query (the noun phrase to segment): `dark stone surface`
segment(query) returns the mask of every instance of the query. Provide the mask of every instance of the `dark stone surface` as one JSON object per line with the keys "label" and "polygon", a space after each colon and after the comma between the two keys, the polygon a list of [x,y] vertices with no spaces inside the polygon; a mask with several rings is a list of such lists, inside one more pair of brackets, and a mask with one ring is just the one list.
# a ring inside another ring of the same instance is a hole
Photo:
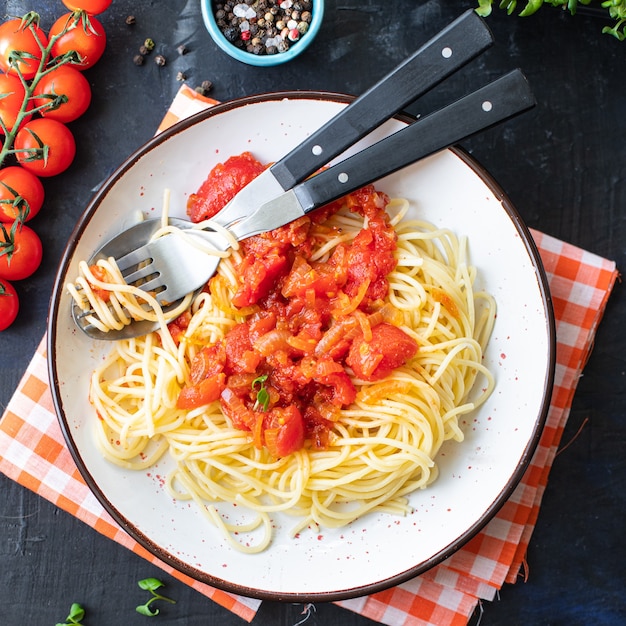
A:
{"label": "dark stone surface", "polygon": [[[86,115],[71,125],[78,144],[78,157],[69,172],[45,181],[47,204],[32,224],[44,241],[44,263],[35,276],[16,285],[23,305],[18,322],[0,335],[0,409],[5,407],[45,330],[48,302],[56,267],[72,228],[100,181],[153,134],[180,84],[175,76],[182,71],[193,88],[206,79],[215,84],[211,96],[223,100],[274,90],[315,89],[359,94],[474,2],[457,0],[326,0],[326,18],[318,38],[301,57],[282,67],[261,69],[243,65],[224,55],[207,36],[197,0],[117,0],[101,18],[108,37],[107,51],[98,65],[85,73],[93,89],[93,103]],[[519,18],[498,10],[488,19],[497,44],[472,65],[409,108],[412,113],[426,112],[517,66],[527,74],[539,103],[533,112],[462,144],[490,171],[512,199],[527,224],[624,265],[626,253],[626,83],[624,79],[626,44],[600,32],[606,20],[581,14],[575,16],[546,5],[533,18]],[[618,283],[596,338],[595,347],[578,387],[563,442],[573,441],[556,459],[528,554],[528,581],[506,586],[471,622],[482,626],[613,625],[626,623],[624,524],[626,509],[625,342],[623,328],[626,306],[622,285]],[[62,621],[74,600],[87,608],[86,626],[144,624],[146,619],[133,611],[145,596],[135,583],[151,575],[162,579],[177,605],[164,605],[155,623],[171,625],[239,625],[245,622],[22,487],[0,475],[0,623],[6,626],[46,625]],[[301,605],[263,603],[254,625],[291,626],[303,619]],[[39,11],[46,29],[65,9],[58,0],[5,1],[6,13],[19,16],[31,9]],[[361,626],[373,623],[332,605],[318,605],[306,624]],[[159,68],[150,58],[139,68],[132,60],[145,37],[152,37],[168,64]],[[137,17],[134,27],[124,23],[130,13]],[[189,51],[181,57],[176,48],[183,42]]]}

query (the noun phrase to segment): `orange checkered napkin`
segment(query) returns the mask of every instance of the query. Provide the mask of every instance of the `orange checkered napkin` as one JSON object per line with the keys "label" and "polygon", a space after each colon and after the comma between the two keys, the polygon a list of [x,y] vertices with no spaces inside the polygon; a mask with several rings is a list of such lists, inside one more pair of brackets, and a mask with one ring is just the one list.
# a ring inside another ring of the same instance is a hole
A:
{"label": "orange checkered napkin", "polygon": [[405,584],[371,596],[339,603],[372,619],[391,626],[465,625],[480,600],[492,600],[504,583],[515,583],[519,576],[537,517],[550,470],[566,423],[577,383],[591,350],[595,333],[618,274],[614,263],[537,231],[533,229],[532,235],[536,243],[548,277],[556,317],[557,361],[553,393],[545,427],[532,460],[521,482],[499,512],[475,538],[441,564]]}
{"label": "orange checkered napkin", "polygon": [[[557,365],[554,391],[546,425],[531,463],[521,482],[500,511],[476,537],[444,562],[409,582],[373,595],[336,603],[388,626],[465,626],[480,600],[492,600],[503,585],[517,580],[535,524],[551,466],[566,422],[577,382],[590,352],[595,332],[618,274],[614,263],[534,230],[533,235],[548,275],[557,320]],[[44,337],[0,422],[0,471],[74,515],[106,536],[124,545],[250,622],[260,605],[259,601],[223,592],[186,577],[155,558],[128,536],[103,509],[83,481],[66,446],[55,415],[48,383]],[[176,121],[216,103],[183,85],[160,127],[159,132]]]}

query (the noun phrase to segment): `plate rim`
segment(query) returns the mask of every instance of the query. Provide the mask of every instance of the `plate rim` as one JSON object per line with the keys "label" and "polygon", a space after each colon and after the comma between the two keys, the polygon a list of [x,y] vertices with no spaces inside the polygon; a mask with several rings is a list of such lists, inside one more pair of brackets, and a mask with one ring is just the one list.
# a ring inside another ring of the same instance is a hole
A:
{"label": "plate rim", "polygon": [[[379,581],[363,585],[330,591],[312,592],[284,592],[260,589],[227,581],[203,571],[179,559],[168,550],[158,545],[142,532],[115,507],[93,478],[74,441],[60,394],[60,384],[56,362],[57,324],[60,313],[59,301],[68,266],[78,241],[107,193],[137,161],[170,138],[207,119],[242,106],[263,102],[285,100],[318,100],[348,104],[355,98],[342,92],[298,90],[263,93],[239,98],[218,104],[184,119],[150,139],[124,160],[94,193],[75,226],[59,262],[51,294],[47,330],[47,363],[53,406],[67,447],[83,479],[92,493],[107,512],[122,529],[153,556],[180,572],[198,581],[228,592],[261,600],[299,602],[316,601],[329,602],[349,599],[382,591],[407,581],[423,573],[447,559],[479,533],[504,505],[521,480],[539,443],[549,412],[556,365],[556,325],[547,275],[537,247],[528,228],[506,193],[493,176],[465,149],[457,145],[447,148],[476,173],[497,199],[519,235],[533,267],[541,296],[547,327],[547,365],[540,411],[520,459],[506,484],[479,518],[459,537],[437,553],[415,566]],[[416,117],[401,111],[394,118],[406,123],[414,122]]]}

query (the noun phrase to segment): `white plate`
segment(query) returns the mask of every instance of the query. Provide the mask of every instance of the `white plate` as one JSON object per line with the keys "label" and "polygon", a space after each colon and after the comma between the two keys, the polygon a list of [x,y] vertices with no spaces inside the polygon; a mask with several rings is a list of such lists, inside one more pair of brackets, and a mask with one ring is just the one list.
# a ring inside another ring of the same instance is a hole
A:
{"label": "white plate", "polygon": [[[464,421],[465,442],[444,446],[437,459],[441,475],[431,487],[410,497],[416,512],[408,516],[370,515],[341,530],[323,530],[319,535],[303,532],[296,540],[286,536],[292,522],[276,515],[277,537],[268,552],[250,556],[233,550],[191,504],[172,501],[159,480],[167,471],[166,461],[144,472],[125,471],[104,460],[96,447],[93,426],[96,416],[87,398],[90,373],[111,345],[93,341],[76,329],[70,315],[70,302],[61,285],[76,276],[78,260],[89,258],[94,250],[133,222],[136,210],[159,216],[164,188],[171,188],[172,214],[184,217],[187,197],[199,187],[213,165],[249,149],[262,163],[277,160],[345,105],[346,99],[337,95],[299,92],[254,97],[220,105],[183,122],[148,143],[122,165],[102,187],[79,222],[62,260],[52,301],[49,328],[49,358],[53,397],[66,441],[82,475],[104,507],[131,536],[159,558],[191,576],[219,588],[252,597],[291,600],[333,600],[367,594],[404,581],[432,567],[463,545],[494,515],[517,484],[537,444],[548,408],[554,365],[554,325],[545,277],[537,252],[522,221],[491,177],[461,150],[446,150],[377,183],[389,195],[410,198],[415,215],[468,236],[472,263],[479,268],[479,284],[494,295],[498,304],[497,322],[484,359],[496,376],[497,386],[489,401]],[[407,119],[393,119],[364,143],[404,126]]]}

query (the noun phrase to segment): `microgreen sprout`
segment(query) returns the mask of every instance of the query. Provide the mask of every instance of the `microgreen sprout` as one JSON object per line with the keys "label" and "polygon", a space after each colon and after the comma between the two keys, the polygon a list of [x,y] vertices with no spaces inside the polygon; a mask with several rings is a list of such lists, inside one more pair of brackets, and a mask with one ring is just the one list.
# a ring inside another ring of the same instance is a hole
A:
{"label": "microgreen sprout", "polygon": [[[622,42],[626,39],[626,0],[603,0],[597,9],[606,9],[608,16],[614,20],[613,26],[606,26],[602,29],[603,33],[612,35]],[[581,8],[591,4],[591,0],[526,0],[525,4],[517,14],[522,17],[533,15],[544,5],[549,5],[568,11],[573,15]],[[484,18],[491,14],[493,6],[496,5],[505,10],[510,15],[516,11],[519,0],[477,0],[476,12]]]}
{"label": "microgreen sprout", "polygon": [[269,405],[270,397],[268,392],[264,384],[268,377],[268,375],[266,374],[256,378],[252,383],[252,389],[256,391],[258,387],[258,389],[255,403],[253,408],[256,410],[267,411]]}
{"label": "microgreen sprout", "polygon": [[153,610],[150,606],[154,601],[161,600],[175,605],[176,601],[161,595],[155,591],[165,585],[161,581],[155,578],[147,578],[142,580],[138,581],[138,586],[142,589],[149,591],[152,596],[145,604],[136,607],[136,611],[141,614],[147,616],[155,616],[159,614],[159,609],[157,608]]}
{"label": "microgreen sprout", "polygon": [[69,614],[66,619],[64,623],[57,623],[56,626],[82,626],[81,622],[84,618],[85,612],[83,608],[80,604],[76,603],[72,603]]}

